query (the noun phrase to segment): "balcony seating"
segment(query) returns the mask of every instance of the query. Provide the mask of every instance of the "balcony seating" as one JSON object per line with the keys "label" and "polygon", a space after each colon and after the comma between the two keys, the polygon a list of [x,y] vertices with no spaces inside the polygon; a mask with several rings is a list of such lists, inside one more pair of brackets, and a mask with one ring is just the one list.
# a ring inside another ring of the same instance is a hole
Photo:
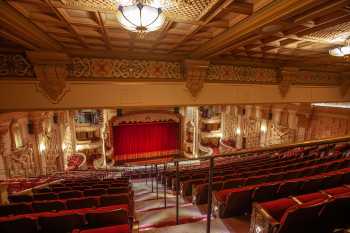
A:
{"label": "balcony seating", "polygon": [[95,228],[108,226],[128,224],[129,223],[129,219],[128,214],[125,210],[121,209],[116,209],[118,210],[106,211],[93,211],[86,214],[86,219],[88,223],[88,227],[91,228]]}
{"label": "balcony seating", "polygon": [[127,224],[121,224],[119,225],[104,227],[97,228],[84,230],[76,230],[72,232],[74,233],[117,233],[115,232],[122,233],[131,233],[130,226]]}
{"label": "balcony seating", "polygon": [[252,215],[250,232],[259,232],[270,233],[274,232],[279,233],[302,233],[306,232],[329,233],[333,232],[334,229],[346,227],[349,222],[346,216],[350,209],[350,188],[346,186],[342,186],[324,190],[320,192],[305,194],[293,197],[279,199],[277,200],[261,203],[255,203]]}
{"label": "balcony seating", "polygon": [[1,205],[0,208],[0,216],[15,215],[31,213],[33,210],[31,204],[25,203],[16,203],[12,204],[6,205]]}
{"label": "balcony seating", "polygon": [[35,201],[51,200],[54,200],[58,199],[58,195],[56,193],[50,192],[45,192],[47,193],[42,193],[34,194],[33,197]]}
{"label": "balcony seating", "polygon": [[84,190],[84,196],[97,196],[101,195],[106,194],[106,190],[103,188],[94,188],[92,189],[88,189]]}

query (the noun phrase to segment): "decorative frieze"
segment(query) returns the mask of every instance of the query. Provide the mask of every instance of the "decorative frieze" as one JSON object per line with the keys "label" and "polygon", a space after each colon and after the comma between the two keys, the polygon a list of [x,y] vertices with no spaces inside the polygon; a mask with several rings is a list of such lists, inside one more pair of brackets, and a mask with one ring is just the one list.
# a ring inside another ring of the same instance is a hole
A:
{"label": "decorative frieze", "polygon": [[299,71],[298,74],[292,82],[294,84],[299,84],[304,85],[302,84],[322,85],[338,85],[340,76],[338,73],[328,72],[323,72],[307,71],[303,70],[305,71]]}
{"label": "decorative frieze", "polygon": [[129,60],[90,58],[84,58],[76,57],[72,59],[72,63],[68,67],[70,79],[102,79],[125,80],[182,80],[183,78],[181,64],[177,62],[154,61],[142,60]]}
{"label": "decorative frieze", "polygon": [[251,67],[247,66],[225,65],[210,65],[209,67],[207,79],[209,81],[224,81],[242,83],[277,83],[277,72],[275,69],[263,68]]}
{"label": "decorative frieze", "polygon": [[34,79],[34,73],[33,68],[32,66],[24,56],[20,54],[0,54],[0,78],[3,77],[24,77],[28,78],[29,77],[33,77]]}

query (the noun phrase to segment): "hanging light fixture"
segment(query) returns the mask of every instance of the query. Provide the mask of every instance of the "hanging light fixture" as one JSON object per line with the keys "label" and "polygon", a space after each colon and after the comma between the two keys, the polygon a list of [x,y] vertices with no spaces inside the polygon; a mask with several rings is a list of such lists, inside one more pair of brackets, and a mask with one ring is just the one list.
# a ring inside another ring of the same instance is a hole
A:
{"label": "hanging light fixture", "polygon": [[158,30],[164,24],[165,18],[161,8],[150,5],[145,4],[139,1],[135,4],[127,5],[120,4],[118,8],[118,12],[117,16],[118,20],[122,26],[126,29],[133,32],[137,32],[142,38],[145,33]]}
{"label": "hanging light fixture", "polygon": [[330,49],[329,52],[330,55],[333,56],[339,57],[343,57],[347,59],[349,59],[350,51],[350,40],[346,40],[346,45],[344,46],[342,46]]}

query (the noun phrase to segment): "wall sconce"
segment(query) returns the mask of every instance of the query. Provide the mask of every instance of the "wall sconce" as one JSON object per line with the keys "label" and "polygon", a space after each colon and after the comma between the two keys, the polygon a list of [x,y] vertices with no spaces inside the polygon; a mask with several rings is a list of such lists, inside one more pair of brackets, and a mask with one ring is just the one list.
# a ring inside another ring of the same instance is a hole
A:
{"label": "wall sconce", "polygon": [[238,128],[236,128],[236,134],[239,135],[241,134],[241,130],[238,126]]}
{"label": "wall sconce", "polygon": [[261,128],[260,129],[262,133],[266,133],[267,129],[266,121],[265,123],[264,121],[261,125]]}
{"label": "wall sconce", "polygon": [[40,153],[42,153],[46,150],[46,146],[44,142],[41,142],[39,145],[39,149]]}

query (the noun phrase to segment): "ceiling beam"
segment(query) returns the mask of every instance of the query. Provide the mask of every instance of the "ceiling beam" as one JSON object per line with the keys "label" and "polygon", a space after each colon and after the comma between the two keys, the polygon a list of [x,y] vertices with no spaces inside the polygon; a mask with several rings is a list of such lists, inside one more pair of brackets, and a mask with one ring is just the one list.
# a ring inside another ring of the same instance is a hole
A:
{"label": "ceiling beam", "polygon": [[278,0],[271,3],[254,14],[229,29],[211,40],[198,48],[198,49],[191,54],[191,58],[197,58],[195,59],[205,58],[215,53],[220,53],[220,50],[224,49],[240,39],[250,34],[260,28],[281,18],[282,17],[312,5],[320,2],[317,0]]}
{"label": "ceiling beam", "polygon": [[21,39],[29,42],[37,47],[41,49],[60,50],[62,49],[59,43],[53,39],[41,30],[16,10],[7,2],[3,0],[0,0],[0,22],[4,28],[8,31],[13,31],[18,32],[15,34],[21,35]]}
{"label": "ceiling beam", "polygon": [[33,50],[37,50],[38,48],[27,41],[12,34],[7,32],[7,31],[0,29],[0,36],[6,38],[6,39],[22,46],[27,49]]}

